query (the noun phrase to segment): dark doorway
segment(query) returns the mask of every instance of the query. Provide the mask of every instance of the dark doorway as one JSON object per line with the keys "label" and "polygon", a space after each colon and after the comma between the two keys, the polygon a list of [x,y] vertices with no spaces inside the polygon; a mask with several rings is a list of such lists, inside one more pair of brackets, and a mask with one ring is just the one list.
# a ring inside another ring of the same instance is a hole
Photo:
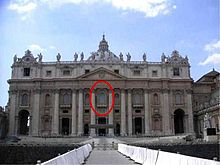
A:
{"label": "dark doorway", "polygon": [[105,136],[106,134],[106,129],[102,128],[98,129],[98,135],[101,136]]}
{"label": "dark doorway", "polygon": [[89,135],[89,126],[90,125],[86,124],[84,126],[84,135]]}
{"label": "dark doorway", "polygon": [[179,109],[177,110],[175,110],[174,115],[174,124],[175,134],[182,133],[184,133],[184,116],[185,114],[183,110]]}
{"label": "dark doorway", "polygon": [[98,124],[106,124],[107,121],[105,117],[99,117],[98,120]]}
{"label": "dark doorway", "polygon": [[65,135],[69,135],[69,118],[62,118],[62,134]]}
{"label": "dark doorway", "polygon": [[116,124],[115,135],[119,136],[120,134],[120,124],[118,123]]}
{"label": "dark doorway", "polygon": [[142,118],[140,117],[136,117],[134,121],[135,129],[135,134],[141,134],[142,132]]}
{"label": "dark doorway", "polygon": [[[107,119],[104,117],[99,117],[98,120],[98,124],[102,125],[107,124]],[[99,128],[98,131],[98,135],[101,136],[105,136],[107,131],[106,132],[106,128]]]}
{"label": "dark doorway", "polygon": [[22,135],[28,135],[29,129],[29,121],[30,123],[29,118],[30,120],[29,112],[26,110],[21,110],[19,113],[19,134]]}

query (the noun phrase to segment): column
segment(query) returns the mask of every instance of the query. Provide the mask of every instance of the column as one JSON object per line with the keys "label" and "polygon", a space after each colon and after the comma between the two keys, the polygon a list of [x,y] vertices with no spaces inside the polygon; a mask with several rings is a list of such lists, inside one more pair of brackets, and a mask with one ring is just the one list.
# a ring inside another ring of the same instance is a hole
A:
{"label": "column", "polygon": [[125,90],[123,89],[121,89],[121,128],[120,126],[121,130],[120,129],[121,136],[125,136],[126,134],[126,121],[125,106]]}
{"label": "column", "polygon": [[194,135],[194,128],[193,121],[193,117],[192,102],[192,91],[190,90],[185,91],[187,92],[187,104],[188,118],[188,131],[189,133],[193,133]]}
{"label": "column", "polygon": [[15,135],[17,131],[16,129],[15,131],[15,121],[16,105],[17,105],[16,102],[16,98],[17,92],[15,91],[10,91],[10,102],[9,117],[9,135]]}
{"label": "column", "polygon": [[131,89],[129,89],[128,92],[128,135],[131,136],[132,134],[132,104],[131,93]]}
{"label": "column", "polygon": [[39,116],[40,100],[40,90],[38,89],[34,91],[34,102],[33,106],[32,121],[32,136],[39,136]]}
{"label": "column", "polygon": [[[110,114],[109,112],[108,119],[109,117],[108,123],[109,125],[113,125],[113,112],[114,108],[111,112]],[[110,89],[109,92],[109,105],[108,110],[111,106],[112,102],[112,94]],[[114,134],[114,129],[113,128],[109,128],[109,136],[113,136]]]}
{"label": "column", "polygon": [[149,123],[150,119],[149,112],[150,111],[149,106],[149,94],[147,89],[145,89],[144,92],[144,115],[145,113],[144,119],[145,131],[145,135],[150,135],[150,121]]}
{"label": "column", "polygon": [[72,91],[72,129],[71,134],[72,136],[76,136],[76,91],[74,88]]}
{"label": "column", "polygon": [[165,135],[169,135],[171,134],[170,127],[170,117],[169,106],[168,89],[163,89],[162,94],[162,99],[161,97],[162,103],[162,119],[163,127],[163,131]]}
{"label": "column", "polygon": [[77,135],[80,136],[83,134],[83,91],[81,88],[79,91],[79,97],[78,102],[79,100],[78,113],[78,131]]}
{"label": "column", "polygon": [[[95,114],[91,108],[90,111],[91,116],[89,117],[91,117],[90,120],[90,125],[94,125],[95,123]],[[95,130],[95,128],[90,128],[90,134],[91,136],[95,136],[96,135]],[[95,94],[96,93],[92,92],[92,103],[94,107],[95,105]]]}
{"label": "column", "polygon": [[52,130],[52,134],[54,135],[58,135],[59,133],[59,91],[58,89],[54,91],[55,93],[54,109],[53,115],[53,119],[52,122],[53,120]]}

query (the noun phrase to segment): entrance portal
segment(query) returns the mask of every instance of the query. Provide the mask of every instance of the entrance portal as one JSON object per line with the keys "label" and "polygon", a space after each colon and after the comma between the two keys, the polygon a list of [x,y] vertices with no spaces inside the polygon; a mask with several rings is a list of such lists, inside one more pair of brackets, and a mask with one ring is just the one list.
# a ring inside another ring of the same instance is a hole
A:
{"label": "entrance portal", "polygon": [[22,135],[28,135],[29,129],[29,123],[30,125],[29,121],[30,123],[29,118],[30,120],[29,112],[26,110],[21,110],[19,113],[19,134]]}
{"label": "entrance portal", "polygon": [[142,132],[142,118],[140,117],[136,117],[134,121],[135,129],[135,134],[141,134]]}
{"label": "entrance portal", "polygon": [[179,109],[177,110],[175,110],[174,115],[174,124],[175,134],[182,133],[184,133],[184,114],[185,114],[183,110]]}
{"label": "entrance portal", "polygon": [[98,135],[101,136],[105,136],[106,134],[106,129],[102,128],[98,129]]}
{"label": "entrance portal", "polygon": [[[99,117],[98,120],[98,124],[103,125],[107,124],[107,120],[106,117]],[[98,135],[101,136],[105,136],[107,132],[106,128],[99,128],[98,131]]]}
{"label": "entrance portal", "polygon": [[69,135],[69,118],[62,118],[62,134],[65,135]]}

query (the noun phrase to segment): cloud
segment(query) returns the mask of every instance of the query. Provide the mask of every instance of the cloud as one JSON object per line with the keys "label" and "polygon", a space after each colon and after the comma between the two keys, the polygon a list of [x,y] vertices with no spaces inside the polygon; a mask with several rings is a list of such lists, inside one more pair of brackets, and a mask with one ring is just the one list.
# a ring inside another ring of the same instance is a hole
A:
{"label": "cloud", "polygon": [[208,52],[209,54],[209,55],[204,61],[199,63],[199,65],[215,64],[220,64],[220,39],[219,41],[210,43],[205,45],[204,48],[204,50]]}
{"label": "cloud", "polygon": [[121,12],[137,12],[144,13],[146,17],[155,17],[159,15],[166,15],[170,13],[171,11],[176,9],[176,5],[171,5],[169,1],[170,0],[41,0],[37,1],[33,0],[20,0],[18,1],[10,4],[8,8],[17,11],[19,14],[23,13],[30,12],[37,8],[40,4],[47,4],[51,9],[61,7],[59,6],[70,4],[78,5],[79,4],[88,5],[98,3],[103,3],[112,5],[115,9],[116,8],[123,11]]}
{"label": "cloud", "polygon": [[199,63],[199,65],[215,64],[220,64],[220,53],[215,53],[217,54],[213,54],[207,57],[208,58],[204,61]]}
{"label": "cloud", "polygon": [[29,49],[32,51],[39,52],[43,52],[47,50],[45,49],[40,46],[36,44],[31,44],[33,45],[29,45],[28,48]]}
{"label": "cloud", "polygon": [[220,40],[215,43],[210,43],[204,46],[206,47],[204,49],[207,51],[212,52],[216,52],[216,51],[220,52]]}
{"label": "cloud", "polygon": [[28,13],[32,11],[37,8],[37,4],[33,2],[23,1],[17,1],[19,2],[10,3],[10,6],[9,4],[8,9],[13,10],[20,14]]}
{"label": "cloud", "polygon": [[52,45],[48,47],[50,48],[48,49],[54,50],[58,50],[57,47],[56,47]]}

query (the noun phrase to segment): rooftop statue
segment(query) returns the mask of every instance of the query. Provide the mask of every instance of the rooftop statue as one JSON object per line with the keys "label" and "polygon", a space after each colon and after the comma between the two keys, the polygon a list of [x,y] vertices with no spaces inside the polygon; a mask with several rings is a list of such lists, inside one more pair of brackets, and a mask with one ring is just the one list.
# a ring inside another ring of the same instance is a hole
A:
{"label": "rooftop statue", "polygon": [[39,56],[38,57],[39,61],[37,62],[42,62],[42,59],[43,57],[41,53],[37,55]]}
{"label": "rooftop statue", "polygon": [[56,57],[58,62],[60,62],[61,56],[59,52]]}
{"label": "rooftop statue", "polygon": [[130,62],[131,58],[131,56],[129,52],[127,55],[127,61]]}
{"label": "rooftop statue", "polygon": [[120,57],[120,61],[123,61],[123,54],[121,52],[119,56]]}
{"label": "rooftop statue", "polygon": [[17,61],[17,55],[15,53],[14,58],[14,63],[18,62]]}
{"label": "rooftop statue", "polygon": [[147,59],[146,54],[145,52],[143,55],[143,60],[145,63]]}
{"label": "rooftop statue", "polygon": [[76,52],[74,55],[74,61],[77,61],[78,57],[78,54]]}
{"label": "rooftop statue", "polygon": [[81,54],[81,61],[83,61],[84,57],[83,51]]}

